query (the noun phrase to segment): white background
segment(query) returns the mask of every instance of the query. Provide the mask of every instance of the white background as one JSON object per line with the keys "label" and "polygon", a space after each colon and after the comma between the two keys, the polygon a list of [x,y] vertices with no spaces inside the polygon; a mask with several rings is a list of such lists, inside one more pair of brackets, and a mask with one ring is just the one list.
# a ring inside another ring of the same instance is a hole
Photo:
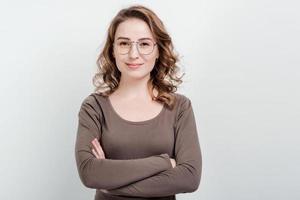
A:
{"label": "white background", "polygon": [[[177,196],[179,200],[267,200],[300,199],[299,184],[300,177],[299,170],[300,97],[299,90],[300,42],[299,1],[283,0],[212,0],[186,1],[138,1],[155,11],[165,24],[174,42],[176,49],[182,57],[181,63],[182,69],[186,74],[184,83],[179,91],[191,99],[196,117],[203,158],[203,173],[200,187],[196,192]],[[65,199],[80,200],[93,199],[94,190],[84,187],[80,181],[75,164],[74,147],[77,125],[77,115],[81,102],[93,89],[91,79],[96,70],[96,58],[104,41],[109,22],[121,8],[131,5],[134,1],[80,1],[36,0],[20,1],[22,0],[0,1],[0,86],[1,96],[0,109],[1,113],[0,128],[1,137],[0,148],[0,200],[28,199],[61,200]]]}

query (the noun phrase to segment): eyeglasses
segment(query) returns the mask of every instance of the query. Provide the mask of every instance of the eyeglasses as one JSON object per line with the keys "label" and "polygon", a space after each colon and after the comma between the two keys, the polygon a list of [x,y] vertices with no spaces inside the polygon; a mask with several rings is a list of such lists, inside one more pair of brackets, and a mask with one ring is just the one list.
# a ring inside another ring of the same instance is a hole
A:
{"label": "eyeglasses", "polygon": [[137,49],[140,54],[147,55],[151,54],[153,51],[156,44],[157,46],[157,43],[154,43],[152,40],[148,39],[143,39],[145,40],[140,40],[136,42],[135,41],[125,40],[119,40],[114,43],[116,50],[118,53],[123,55],[128,54],[132,47],[132,43],[136,43]]}

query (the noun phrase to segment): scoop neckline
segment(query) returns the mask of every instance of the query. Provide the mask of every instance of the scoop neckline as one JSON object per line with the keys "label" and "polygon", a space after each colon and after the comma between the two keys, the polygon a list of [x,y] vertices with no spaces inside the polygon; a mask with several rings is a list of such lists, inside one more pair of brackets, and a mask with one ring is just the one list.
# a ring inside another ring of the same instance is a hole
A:
{"label": "scoop neckline", "polygon": [[117,118],[126,123],[136,125],[148,124],[155,121],[162,115],[165,110],[165,103],[163,103],[163,107],[162,108],[158,114],[152,118],[146,120],[140,121],[132,121],[125,119],[118,114],[112,104],[109,98],[109,96],[107,96],[106,99],[113,113]]}

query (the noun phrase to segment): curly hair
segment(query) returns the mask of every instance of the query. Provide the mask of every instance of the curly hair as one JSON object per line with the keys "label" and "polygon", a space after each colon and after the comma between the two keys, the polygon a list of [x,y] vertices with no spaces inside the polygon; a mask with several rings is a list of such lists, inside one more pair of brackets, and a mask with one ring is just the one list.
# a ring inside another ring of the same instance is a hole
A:
{"label": "curly hair", "polygon": [[[176,99],[174,94],[177,90],[177,88],[182,82],[182,78],[185,74],[184,72],[181,77],[178,77],[179,68],[177,64],[179,60],[178,55],[174,53],[174,48],[171,37],[170,37],[165,28],[163,23],[153,11],[141,5],[134,5],[120,10],[110,23],[107,33],[107,37],[102,51],[97,59],[98,72],[93,76],[93,83],[95,87],[95,92],[105,96],[107,96],[114,92],[118,87],[120,81],[121,73],[116,66],[115,59],[113,55],[113,44],[116,31],[119,24],[130,18],[136,18],[144,21],[149,27],[158,45],[159,56],[152,71],[150,73],[150,78],[147,84],[148,85],[148,89],[153,100],[164,103],[170,108],[173,109]],[[154,88],[159,92],[155,98],[153,92]]]}

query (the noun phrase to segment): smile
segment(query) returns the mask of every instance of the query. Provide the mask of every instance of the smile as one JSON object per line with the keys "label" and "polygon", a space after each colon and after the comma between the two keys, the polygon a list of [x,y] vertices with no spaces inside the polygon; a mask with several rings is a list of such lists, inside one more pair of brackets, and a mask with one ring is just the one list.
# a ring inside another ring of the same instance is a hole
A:
{"label": "smile", "polygon": [[142,64],[128,63],[126,63],[129,68],[137,68],[141,66]]}

